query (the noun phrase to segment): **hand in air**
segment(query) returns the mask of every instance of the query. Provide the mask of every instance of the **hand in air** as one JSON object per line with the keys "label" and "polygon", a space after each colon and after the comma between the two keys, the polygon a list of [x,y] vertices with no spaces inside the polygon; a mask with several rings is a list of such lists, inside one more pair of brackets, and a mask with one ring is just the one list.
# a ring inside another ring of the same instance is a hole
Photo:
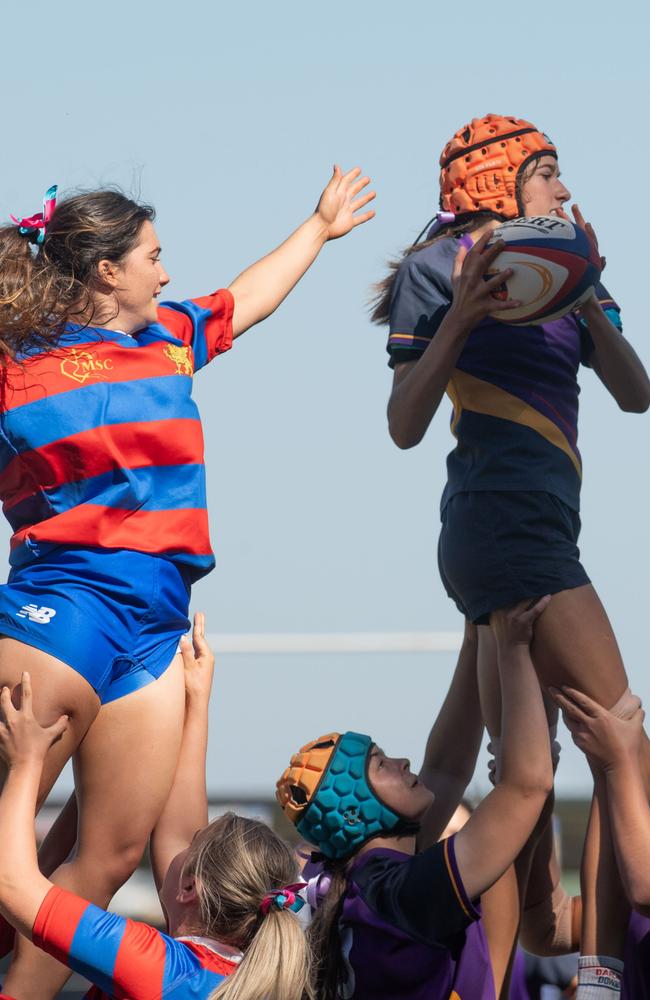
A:
{"label": "hand in air", "polygon": [[213,677],[215,658],[213,653],[205,638],[205,615],[201,612],[197,612],[194,617],[191,643],[187,636],[183,636],[181,640],[181,653],[183,661],[186,696],[188,700],[209,700]]}
{"label": "hand in air", "polygon": [[[606,263],[606,258],[600,254],[597,236],[591,223],[587,222],[584,218],[577,204],[572,204],[571,210],[575,224],[585,232],[591,245],[595,257],[600,263],[600,268],[601,272],[605,269]],[[567,213],[562,209],[557,209],[556,214],[567,221],[571,221]]]}
{"label": "hand in air", "polygon": [[550,594],[541,598],[531,605],[531,600],[524,601],[512,607],[496,610],[490,616],[490,624],[498,646],[502,648],[520,645],[529,646],[532,640],[534,625],[551,600]]}
{"label": "hand in air", "polygon": [[374,210],[358,212],[377,196],[373,190],[361,194],[371,181],[367,176],[360,177],[362,168],[356,167],[343,175],[339,166],[335,164],[332,177],[323,192],[317,206],[316,211],[327,228],[327,240],[335,239],[344,236],[354,228],[370,220],[375,214]]}
{"label": "hand in air", "polygon": [[613,769],[639,754],[643,729],[644,712],[639,701],[639,706],[630,717],[623,719],[614,715],[585,694],[573,688],[564,686],[560,689],[550,688],[549,692],[562,710],[564,721],[572,736],[573,740],[595,766],[605,771]]}
{"label": "hand in air", "polygon": [[452,273],[453,298],[450,311],[464,327],[470,330],[480,323],[493,310],[504,311],[515,308],[522,304],[517,300],[498,300],[493,297],[492,293],[499,289],[513,272],[509,267],[488,277],[492,264],[505,247],[504,241],[498,241],[488,247],[492,232],[485,232],[469,251],[461,245],[456,256]]}
{"label": "hand in air", "polygon": [[31,681],[28,672],[23,672],[21,679],[18,709],[13,705],[10,687],[4,686],[0,693],[0,706],[2,717],[0,724],[0,755],[10,770],[24,763],[42,763],[50,747],[61,738],[68,726],[68,716],[62,715],[53,725],[42,727],[33,714]]}

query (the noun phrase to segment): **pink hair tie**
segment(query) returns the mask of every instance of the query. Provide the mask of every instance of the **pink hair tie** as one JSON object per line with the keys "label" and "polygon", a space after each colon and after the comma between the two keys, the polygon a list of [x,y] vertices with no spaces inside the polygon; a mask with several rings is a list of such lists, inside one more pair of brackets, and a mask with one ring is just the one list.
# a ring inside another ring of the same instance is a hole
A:
{"label": "pink hair tie", "polygon": [[54,185],[49,188],[44,197],[43,206],[43,211],[32,216],[19,219],[12,215],[10,217],[15,224],[19,227],[20,234],[26,236],[30,242],[41,245],[44,241],[48,225],[54,213],[56,202],[57,186]]}
{"label": "pink hair tie", "polygon": [[303,907],[305,900],[298,894],[306,885],[306,883],[301,882],[292,884],[276,890],[273,890],[265,895],[260,906],[260,911],[265,916],[273,906],[279,910],[289,909],[296,913]]}

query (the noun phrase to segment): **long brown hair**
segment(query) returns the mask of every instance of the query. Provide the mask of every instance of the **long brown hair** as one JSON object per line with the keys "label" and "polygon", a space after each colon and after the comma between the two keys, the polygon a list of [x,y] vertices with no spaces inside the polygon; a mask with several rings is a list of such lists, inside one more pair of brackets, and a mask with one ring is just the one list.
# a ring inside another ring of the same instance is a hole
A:
{"label": "long brown hair", "polygon": [[310,977],[310,950],[302,927],[293,911],[271,907],[265,916],[261,911],[262,900],[267,893],[298,881],[298,864],[293,850],[264,823],[228,813],[210,825],[210,836],[202,837],[186,862],[185,871],[193,874],[201,907],[202,933],[245,951],[239,968],[210,996],[212,1000],[314,1000]]}
{"label": "long brown hair", "polygon": [[[370,301],[371,309],[371,321],[383,326],[389,322],[391,301],[395,279],[402,261],[413,253],[421,250],[444,238],[457,236],[474,231],[490,220],[501,222],[506,221],[506,217],[490,210],[457,214],[452,223],[446,225],[429,240],[422,242],[417,241],[404,249],[399,258],[388,262],[388,274],[373,286]],[[540,156],[530,161],[517,177],[516,182],[515,194],[520,210],[523,214],[523,204],[522,191],[523,185],[539,168]]]}
{"label": "long brown hair", "polygon": [[98,264],[103,258],[118,263],[136,246],[143,223],[155,217],[152,206],[139,204],[117,190],[102,190],[77,195],[61,201],[57,206],[48,225],[43,243],[35,248],[15,225],[0,227],[0,364],[35,346],[55,346],[66,323],[90,312],[92,322],[92,290],[99,285]]}

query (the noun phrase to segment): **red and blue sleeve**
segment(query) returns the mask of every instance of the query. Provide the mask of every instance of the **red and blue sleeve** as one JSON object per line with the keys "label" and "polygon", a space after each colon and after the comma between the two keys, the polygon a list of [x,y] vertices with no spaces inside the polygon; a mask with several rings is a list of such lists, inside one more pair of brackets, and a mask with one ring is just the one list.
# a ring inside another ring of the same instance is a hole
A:
{"label": "red and blue sleeve", "polygon": [[[151,1000],[155,997],[169,996],[176,985],[201,975],[201,962],[193,952],[183,944],[147,925],[106,911],[67,891],[55,886],[48,893],[39,910],[33,929],[33,940],[36,945],[90,981],[111,997],[133,1000]],[[211,988],[216,986],[222,977],[216,976]]]}
{"label": "red and blue sleeve", "polygon": [[180,302],[163,302],[158,309],[159,323],[176,338],[192,349],[194,356],[194,371],[198,370],[210,362],[216,356],[230,349],[233,337],[232,322],[234,307],[233,297],[229,290],[221,289],[210,295]]}

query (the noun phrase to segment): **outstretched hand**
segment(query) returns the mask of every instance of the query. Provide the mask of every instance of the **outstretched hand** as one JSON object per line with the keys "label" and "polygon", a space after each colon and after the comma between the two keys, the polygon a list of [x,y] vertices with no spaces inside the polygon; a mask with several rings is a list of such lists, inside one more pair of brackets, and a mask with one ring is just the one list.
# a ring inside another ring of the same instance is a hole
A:
{"label": "outstretched hand", "polygon": [[490,625],[495,636],[497,644],[500,648],[522,645],[529,646],[532,640],[534,624],[552,599],[549,594],[539,599],[531,606],[530,600],[523,601],[512,607],[494,611],[490,616]]}
{"label": "outstretched hand", "polygon": [[186,696],[188,700],[202,699],[207,702],[210,696],[214,671],[215,657],[205,637],[205,615],[201,612],[197,612],[194,617],[191,643],[187,636],[183,636],[181,640],[181,653],[183,661]]}
{"label": "outstretched hand", "polygon": [[639,754],[643,729],[644,712],[639,701],[639,706],[631,716],[623,719],[616,716],[582,692],[564,685],[561,689],[552,688],[548,691],[562,710],[564,721],[576,744],[598,768],[607,771],[623,764]]}
{"label": "outstretched hand", "polygon": [[0,755],[10,770],[24,763],[42,763],[50,747],[61,738],[68,726],[68,715],[62,715],[52,726],[42,727],[33,714],[31,681],[29,673],[23,672],[21,679],[18,709],[13,705],[10,687],[4,686],[0,693],[0,707],[2,714],[0,725]]}
{"label": "outstretched hand", "polygon": [[374,190],[361,193],[371,181],[367,176],[360,177],[362,172],[360,167],[356,167],[344,174],[339,166],[335,164],[332,177],[321,195],[316,210],[326,227],[328,240],[335,239],[344,236],[354,228],[370,220],[375,214],[374,209],[358,214],[360,210],[376,197]]}

